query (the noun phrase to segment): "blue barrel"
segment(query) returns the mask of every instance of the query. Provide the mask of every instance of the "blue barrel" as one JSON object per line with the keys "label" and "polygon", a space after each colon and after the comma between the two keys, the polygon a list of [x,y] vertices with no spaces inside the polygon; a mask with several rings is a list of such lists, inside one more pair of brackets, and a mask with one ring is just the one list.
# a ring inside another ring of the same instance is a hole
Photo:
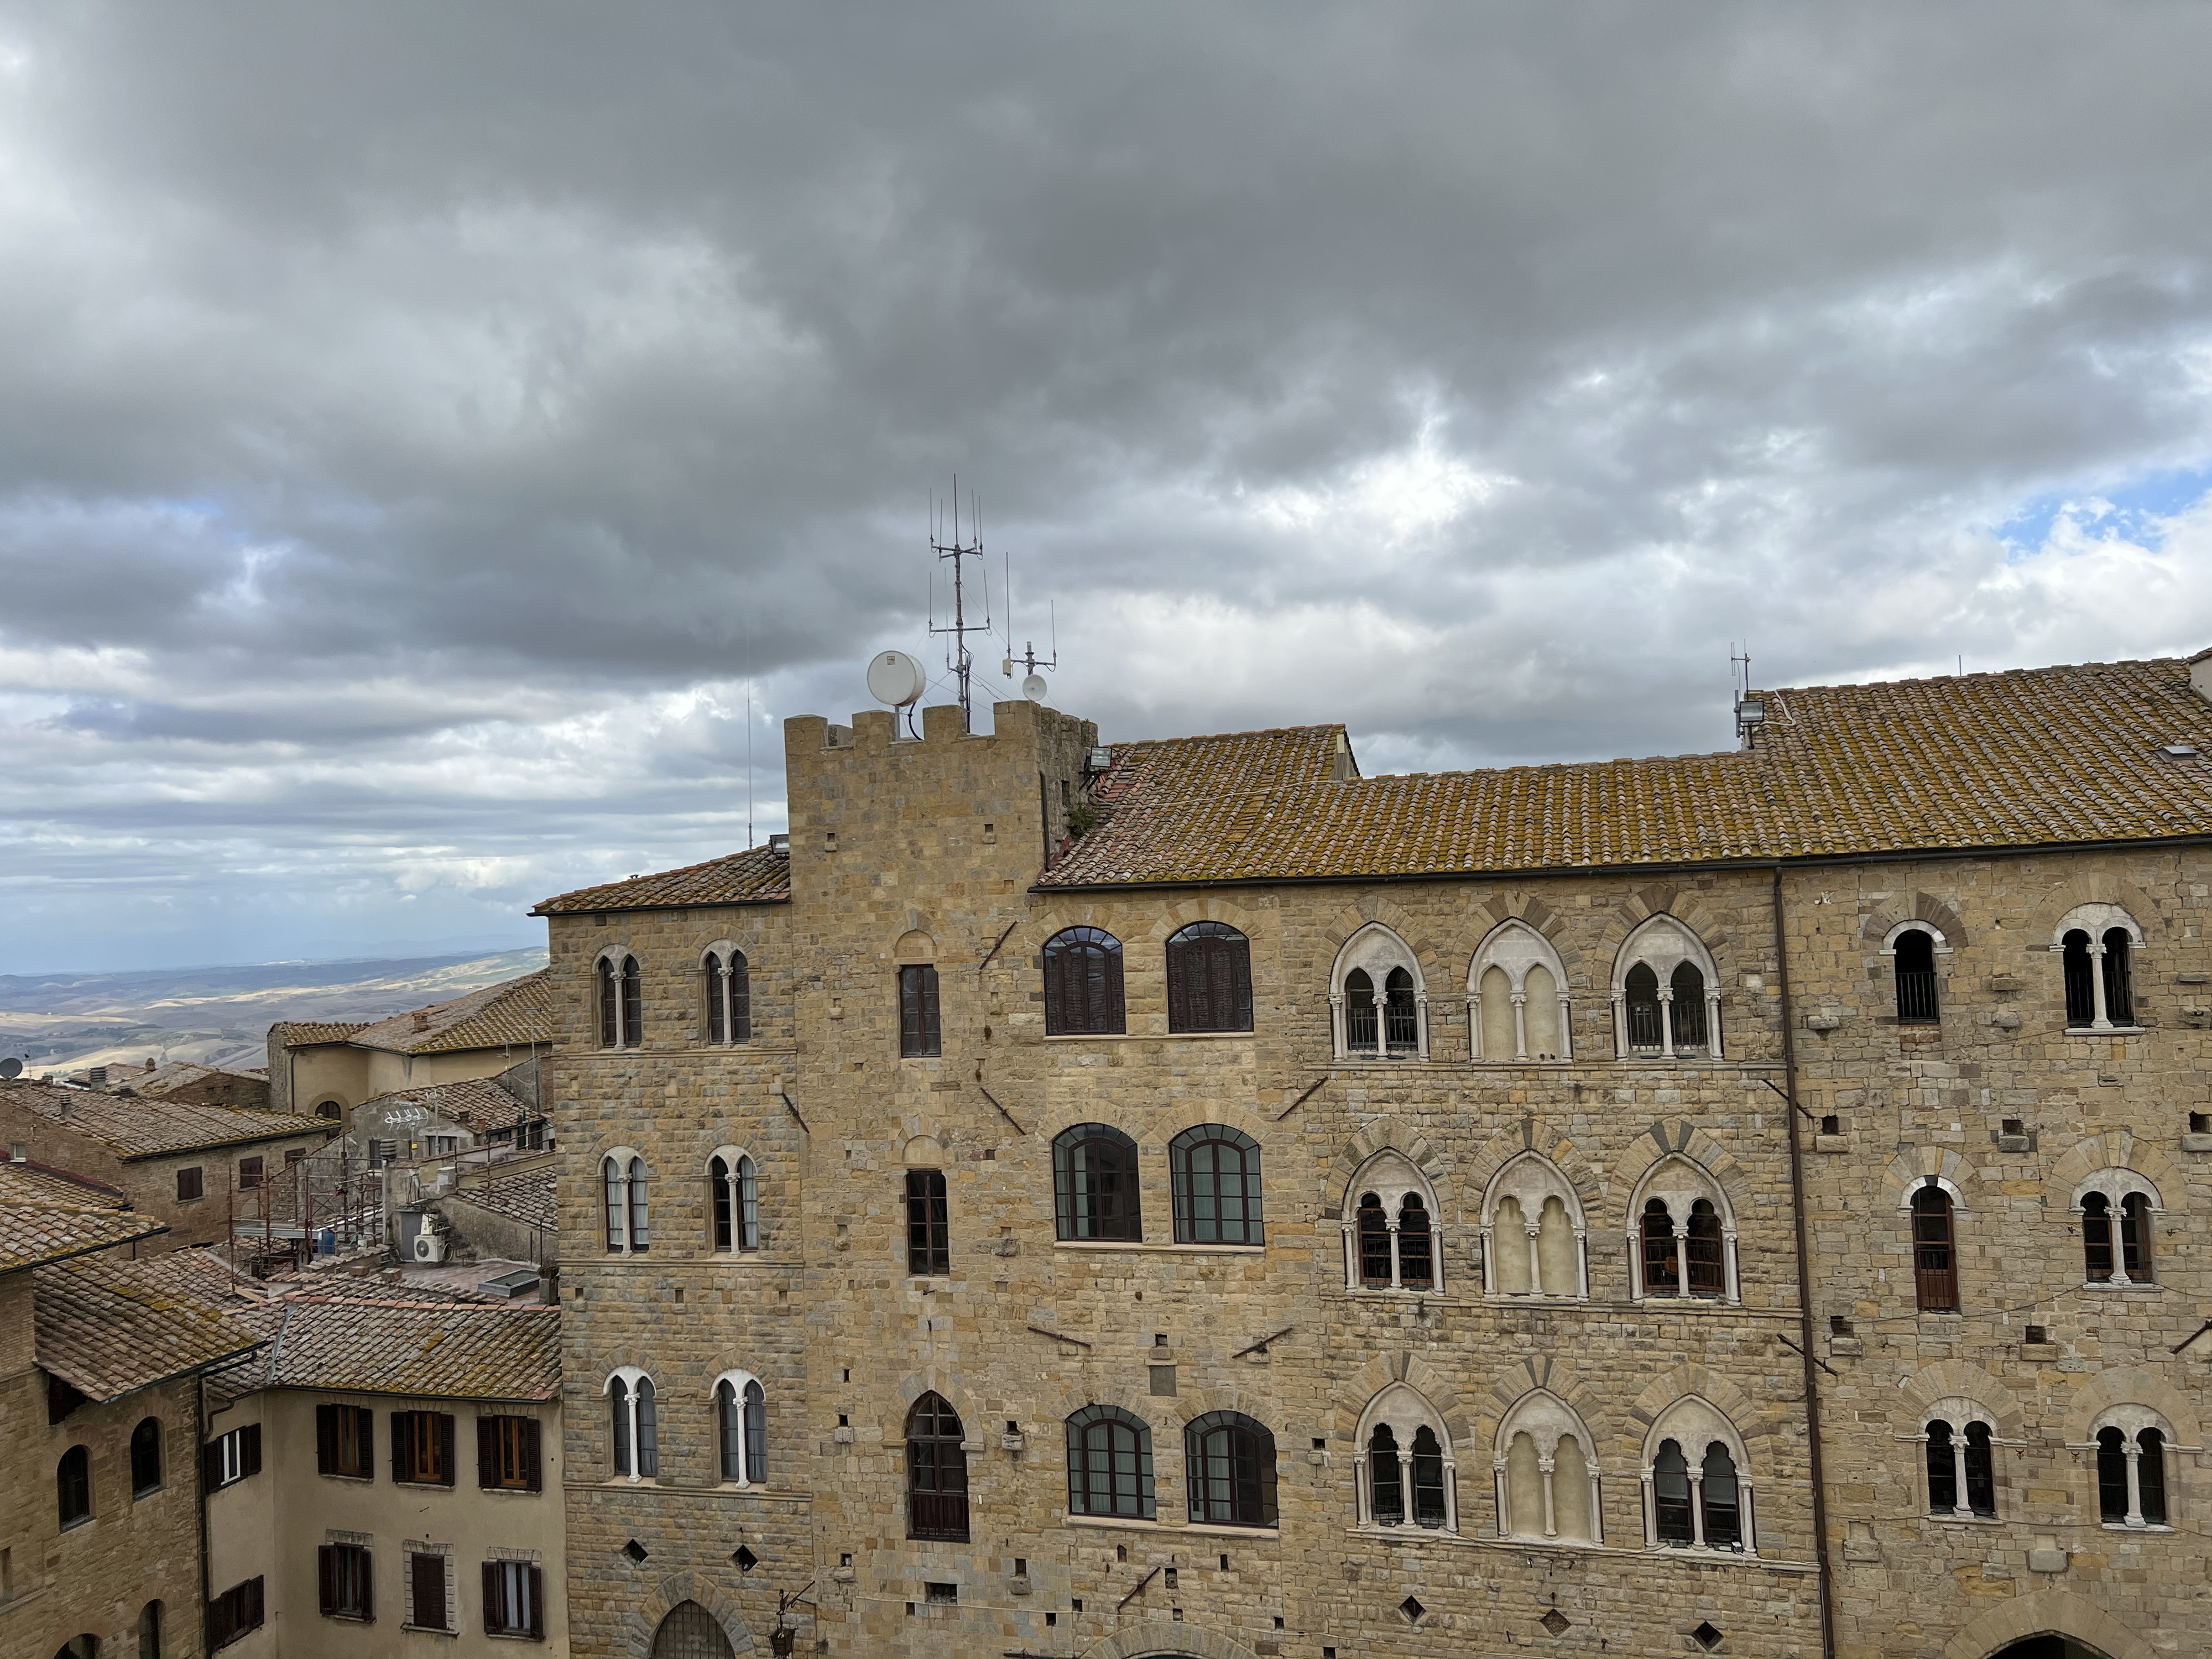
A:
{"label": "blue barrel", "polygon": [[325,1255],[334,1255],[336,1252],[336,1237],[334,1230],[326,1228],[320,1231],[317,1242],[317,1248],[319,1254]]}

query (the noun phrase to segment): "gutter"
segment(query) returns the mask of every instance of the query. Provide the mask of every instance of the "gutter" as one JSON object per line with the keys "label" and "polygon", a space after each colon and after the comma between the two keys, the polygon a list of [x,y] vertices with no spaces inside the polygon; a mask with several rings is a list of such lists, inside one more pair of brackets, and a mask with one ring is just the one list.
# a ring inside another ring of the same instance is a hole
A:
{"label": "gutter", "polygon": [[1784,1082],[1801,1328],[1800,1352],[1805,1392],[1808,1460],[1824,1659],[1836,1659],[1837,1650],[1819,1387],[1814,1349],[1814,1336],[1805,1188],[1797,1096],[1793,1014],[1783,906],[1782,866],[1771,866],[1771,908],[1773,924],[1783,1039]]}

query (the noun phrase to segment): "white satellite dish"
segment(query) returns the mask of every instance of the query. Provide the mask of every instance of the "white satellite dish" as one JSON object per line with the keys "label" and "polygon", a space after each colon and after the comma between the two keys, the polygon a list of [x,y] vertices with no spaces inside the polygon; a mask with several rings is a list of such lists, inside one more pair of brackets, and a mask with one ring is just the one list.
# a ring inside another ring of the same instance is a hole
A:
{"label": "white satellite dish", "polygon": [[1042,676],[1031,672],[1022,682],[1021,689],[1024,696],[1033,702],[1042,702],[1047,695],[1048,689],[1048,684]]}
{"label": "white satellite dish", "polygon": [[917,702],[927,688],[927,675],[920,660],[903,652],[890,650],[873,657],[866,673],[868,690],[878,701],[895,708],[905,708]]}

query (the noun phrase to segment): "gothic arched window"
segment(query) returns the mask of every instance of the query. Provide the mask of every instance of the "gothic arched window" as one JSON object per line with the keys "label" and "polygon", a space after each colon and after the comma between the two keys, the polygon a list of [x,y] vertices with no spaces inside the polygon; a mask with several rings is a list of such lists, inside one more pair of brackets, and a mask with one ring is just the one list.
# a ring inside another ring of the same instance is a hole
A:
{"label": "gothic arched window", "polygon": [[1956,1312],[1960,1307],[1953,1206],[1949,1195],[1932,1181],[1914,1190],[1911,1201],[1917,1306],[1920,1310]]}
{"label": "gothic arched window", "polygon": [[1932,934],[1922,928],[1910,928],[1898,935],[1894,944],[1893,969],[1896,1013],[1900,1024],[1934,1024],[1941,1022]]}
{"label": "gothic arched window", "polygon": [[623,1366],[611,1375],[605,1390],[610,1399],[613,1473],[634,1480],[658,1477],[657,1401],[652,1377],[635,1368]]}
{"label": "gothic arched window", "polygon": [[732,945],[709,950],[702,960],[707,1012],[707,1041],[711,1045],[743,1044],[751,1041],[749,966],[744,953]]}
{"label": "gothic arched window", "polygon": [[59,1524],[64,1530],[89,1521],[93,1514],[88,1449],[82,1444],[70,1447],[58,1461],[56,1477]]}
{"label": "gothic arched window", "polygon": [[650,1243],[648,1203],[649,1170],[643,1158],[623,1148],[604,1157],[601,1164],[606,1247],[611,1253],[644,1253]]}
{"label": "gothic arched window", "polygon": [[759,1249],[758,1182],[756,1168],[750,1156],[726,1148],[711,1158],[708,1169],[711,1205],[713,1249],[719,1253],[742,1253]]}
{"label": "gothic arched window", "polygon": [[765,1484],[767,1474],[764,1391],[758,1380],[738,1373],[719,1379],[715,1390],[721,1478],[724,1481],[750,1485]]}

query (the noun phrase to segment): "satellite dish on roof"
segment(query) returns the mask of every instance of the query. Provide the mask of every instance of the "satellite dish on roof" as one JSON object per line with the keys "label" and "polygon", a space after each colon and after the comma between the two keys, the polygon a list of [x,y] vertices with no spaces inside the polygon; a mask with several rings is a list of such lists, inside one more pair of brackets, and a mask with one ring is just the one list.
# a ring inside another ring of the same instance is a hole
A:
{"label": "satellite dish on roof", "polygon": [[1048,691],[1048,684],[1042,676],[1030,672],[1022,682],[1021,688],[1024,696],[1033,702],[1042,702]]}
{"label": "satellite dish on roof", "polygon": [[23,1063],[19,1058],[9,1057],[0,1060],[0,1080],[12,1080],[21,1076],[23,1070]]}
{"label": "satellite dish on roof", "polygon": [[871,695],[882,702],[894,708],[907,708],[918,701],[927,688],[927,675],[920,661],[904,652],[888,650],[872,659],[866,672],[866,684]]}

